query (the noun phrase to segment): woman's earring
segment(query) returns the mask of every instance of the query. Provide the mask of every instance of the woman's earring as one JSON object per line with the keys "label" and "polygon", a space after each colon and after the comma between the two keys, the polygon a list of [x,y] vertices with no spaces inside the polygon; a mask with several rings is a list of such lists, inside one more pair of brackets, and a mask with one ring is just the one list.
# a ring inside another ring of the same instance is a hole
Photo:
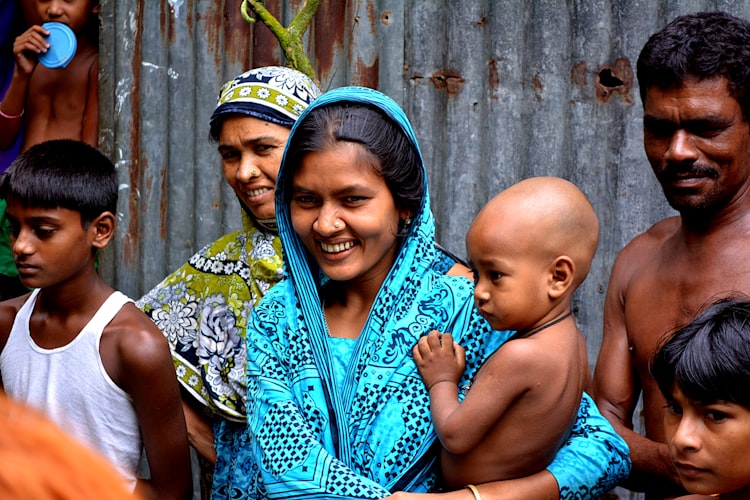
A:
{"label": "woman's earring", "polygon": [[400,226],[399,233],[405,233],[409,228],[413,221],[412,218],[408,217],[400,220]]}

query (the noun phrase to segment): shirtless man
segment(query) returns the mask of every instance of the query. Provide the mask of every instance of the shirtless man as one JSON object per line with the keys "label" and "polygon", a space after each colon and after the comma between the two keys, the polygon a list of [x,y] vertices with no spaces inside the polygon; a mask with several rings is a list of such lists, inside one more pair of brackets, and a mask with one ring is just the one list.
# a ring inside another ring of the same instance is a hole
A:
{"label": "shirtless man", "polygon": [[38,55],[47,52],[49,45],[46,37],[50,33],[40,25],[34,25],[15,39],[13,50],[16,61],[12,80],[5,95],[0,103],[0,149],[6,149],[12,146],[25,119],[24,134],[21,151],[46,140],[64,138],[78,140],[96,147],[98,141],[98,0],[36,0],[36,9],[42,22],[61,22],[72,29],[76,36],[77,48],[75,56],[65,68],[52,69],[39,64]]}
{"label": "shirtless man", "polygon": [[[665,401],[649,373],[649,362],[662,336],[691,321],[704,304],[735,291],[750,293],[750,108],[748,90],[750,79],[750,23],[723,13],[700,13],[678,18],[649,39],[638,59],[637,73],[644,110],[644,146],[649,161],[668,201],[680,214],[658,222],[645,233],[636,237],[621,251],[614,264],[605,301],[603,339],[594,375],[595,397],[602,413],[629,444],[633,468],[625,487],[647,492],[647,498],[670,498],[684,492],[669,457],[663,425]],[[646,436],[633,431],[633,413],[642,392]]]}

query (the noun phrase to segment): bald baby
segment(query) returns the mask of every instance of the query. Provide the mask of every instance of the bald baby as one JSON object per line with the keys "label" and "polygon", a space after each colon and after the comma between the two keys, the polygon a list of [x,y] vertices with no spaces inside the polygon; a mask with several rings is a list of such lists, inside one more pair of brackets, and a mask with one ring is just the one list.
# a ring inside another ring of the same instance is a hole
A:
{"label": "bald baby", "polygon": [[415,361],[430,393],[432,418],[443,447],[441,462],[444,479],[450,488],[527,476],[545,470],[568,435],[590,378],[585,341],[572,316],[571,299],[574,291],[586,278],[598,244],[599,224],[591,203],[576,186],[565,180],[553,177],[536,177],[521,181],[495,196],[479,213],[467,233],[467,249],[475,283],[475,305],[495,331],[512,331],[512,336],[485,363],[478,372],[463,400],[459,404],[458,385],[465,367],[465,352],[450,333],[432,332],[418,342],[413,351]]}
{"label": "bald baby", "polygon": [[597,248],[599,236],[599,222],[591,203],[578,187],[563,178],[546,176],[525,179],[504,190],[489,201],[476,217],[467,234],[467,246],[471,255],[471,247],[476,247],[478,255],[488,256],[480,248],[490,248],[490,254],[506,249],[553,262],[557,257],[568,256],[575,271],[572,291],[584,281],[588,273]]}

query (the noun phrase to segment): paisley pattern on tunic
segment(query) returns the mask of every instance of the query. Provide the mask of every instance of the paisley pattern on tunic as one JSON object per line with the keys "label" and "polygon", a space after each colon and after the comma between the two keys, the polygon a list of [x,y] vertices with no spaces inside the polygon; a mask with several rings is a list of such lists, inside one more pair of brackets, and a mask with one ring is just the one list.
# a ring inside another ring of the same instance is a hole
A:
{"label": "paisley pattern on tunic", "polygon": [[[376,298],[362,332],[352,348],[351,359],[341,361],[342,349],[331,345],[319,293],[325,281],[293,229],[285,195],[291,187],[291,173],[283,160],[276,192],[277,218],[284,251],[285,279],[275,286],[254,309],[248,323],[248,414],[247,446],[236,459],[244,465],[247,476],[238,478],[227,492],[249,498],[381,498],[393,491],[427,492],[439,485],[438,442],[430,419],[429,398],[410,353],[415,342],[434,329],[452,333],[467,350],[467,366],[462,386],[469,382],[481,365],[513,332],[494,332],[473,306],[473,287],[469,279],[446,276],[436,271],[439,254],[435,246],[435,229],[426,188],[422,205]],[[607,491],[629,473],[628,449],[586,396],[571,437],[550,467],[565,498],[588,498],[591,493]],[[419,152],[415,135],[402,110],[390,99],[375,90],[349,87],[331,90],[316,100],[300,118],[300,122],[314,108],[342,102],[362,103],[377,108],[397,124]]]}

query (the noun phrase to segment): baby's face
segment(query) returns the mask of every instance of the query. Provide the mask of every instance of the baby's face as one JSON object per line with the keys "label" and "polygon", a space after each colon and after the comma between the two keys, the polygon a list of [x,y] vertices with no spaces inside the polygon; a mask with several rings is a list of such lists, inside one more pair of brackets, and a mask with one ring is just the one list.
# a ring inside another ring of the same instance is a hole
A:
{"label": "baby's face", "polygon": [[733,498],[750,498],[750,414],[750,409],[735,403],[719,401],[709,404],[705,404],[687,399],[678,386],[672,389],[672,398],[668,399],[664,420],[665,435],[671,456],[684,487],[690,492],[709,495],[718,493],[723,494],[734,492]]}
{"label": "baby's face", "polygon": [[477,308],[494,330],[529,330],[543,324],[550,307],[548,293],[550,263],[541,258],[525,241],[526,237],[522,232],[514,231],[512,225],[498,224],[485,224],[482,220],[472,225],[467,235],[467,250],[471,267],[474,275],[475,289],[474,295]]}

